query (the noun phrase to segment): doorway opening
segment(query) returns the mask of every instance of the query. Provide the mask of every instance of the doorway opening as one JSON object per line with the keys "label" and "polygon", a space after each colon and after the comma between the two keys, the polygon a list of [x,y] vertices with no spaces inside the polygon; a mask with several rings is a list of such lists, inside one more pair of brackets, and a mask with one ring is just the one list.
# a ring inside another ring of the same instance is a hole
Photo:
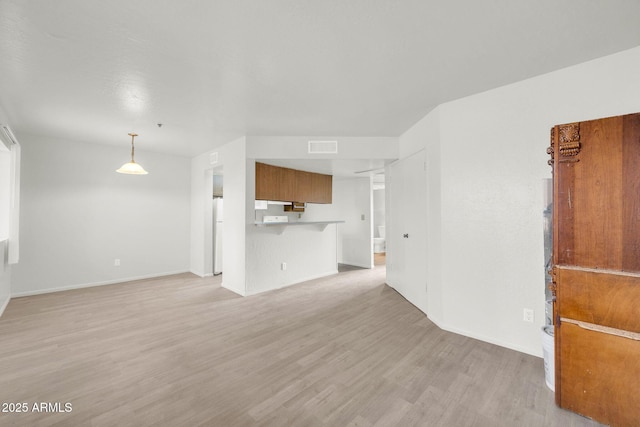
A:
{"label": "doorway opening", "polygon": [[372,184],[373,194],[372,200],[373,208],[373,253],[374,267],[377,266],[386,265],[386,233],[385,202],[385,177],[383,173],[380,173],[373,176],[373,180]]}
{"label": "doorway opening", "polygon": [[216,276],[221,275],[223,271],[223,229],[224,225],[223,220],[224,212],[223,205],[223,175],[214,171],[213,180],[212,205],[212,235],[213,275]]}
{"label": "doorway opening", "polygon": [[214,168],[206,170],[203,178],[205,181],[203,198],[205,223],[204,232],[204,254],[203,277],[212,276],[216,276],[221,283],[223,268],[223,254],[225,250],[226,243],[223,238],[224,231],[223,212],[223,166],[221,165]]}

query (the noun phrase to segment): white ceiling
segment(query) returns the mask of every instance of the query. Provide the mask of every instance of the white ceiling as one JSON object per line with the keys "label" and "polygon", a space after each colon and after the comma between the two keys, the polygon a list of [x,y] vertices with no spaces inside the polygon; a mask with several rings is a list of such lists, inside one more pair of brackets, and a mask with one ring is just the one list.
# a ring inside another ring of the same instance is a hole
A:
{"label": "white ceiling", "polygon": [[242,135],[397,136],[441,103],[640,45],[640,2],[635,0],[275,0],[55,0],[0,0],[0,104],[17,136],[26,132],[95,143],[129,145],[128,131],[139,132],[137,149],[193,156]]}

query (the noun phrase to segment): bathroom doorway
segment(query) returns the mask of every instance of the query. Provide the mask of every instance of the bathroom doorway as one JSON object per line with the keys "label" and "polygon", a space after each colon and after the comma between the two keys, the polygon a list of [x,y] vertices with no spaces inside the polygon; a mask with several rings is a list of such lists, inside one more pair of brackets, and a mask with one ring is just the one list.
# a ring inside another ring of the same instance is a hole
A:
{"label": "bathroom doorway", "polygon": [[224,225],[223,220],[223,176],[221,171],[214,171],[213,179],[212,210],[212,232],[213,242],[212,246],[213,260],[213,276],[222,275],[223,245],[223,229]]}
{"label": "bathroom doorway", "polygon": [[385,210],[385,178],[383,173],[373,175],[373,252],[374,266],[386,265],[386,243]]}

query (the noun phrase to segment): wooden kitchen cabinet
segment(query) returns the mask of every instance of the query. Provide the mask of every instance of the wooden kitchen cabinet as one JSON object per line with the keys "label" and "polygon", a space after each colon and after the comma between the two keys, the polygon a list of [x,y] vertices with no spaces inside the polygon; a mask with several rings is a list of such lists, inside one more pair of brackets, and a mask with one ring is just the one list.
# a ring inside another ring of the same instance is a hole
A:
{"label": "wooden kitchen cabinet", "polygon": [[291,201],[295,200],[296,190],[296,183],[295,170],[256,162],[256,175],[255,179],[256,191],[256,200]]}
{"label": "wooden kitchen cabinet", "polygon": [[554,202],[553,211],[553,289],[556,299],[554,310],[555,334],[556,401],[559,406],[613,426],[638,426],[640,416],[640,113],[555,126],[551,131],[550,163],[553,167]]}
{"label": "wooden kitchen cabinet", "polygon": [[332,176],[287,168],[279,167],[256,162],[256,200],[266,200],[328,204],[332,203]]}
{"label": "wooden kitchen cabinet", "polygon": [[296,170],[296,197],[298,197],[297,201],[302,201],[310,203],[328,204],[332,203],[332,175],[327,175]]}

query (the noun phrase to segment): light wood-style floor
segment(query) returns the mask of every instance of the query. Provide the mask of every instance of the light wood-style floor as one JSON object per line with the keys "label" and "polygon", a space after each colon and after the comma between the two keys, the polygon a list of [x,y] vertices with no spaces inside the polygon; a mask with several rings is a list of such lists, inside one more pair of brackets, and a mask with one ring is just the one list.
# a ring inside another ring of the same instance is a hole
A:
{"label": "light wood-style floor", "polygon": [[187,274],[143,281],[13,299],[0,321],[0,402],[50,403],[72,403],[71,413],[0,413],[0,425],[26,426],[373,426],[591,426],[599,424],[555,407],[552,393],[544,386],[543,360],[440,330],[384,282],[384,266],[371,270],[356,270],[244,299],[220,287],[220,277],[203,279]]}
{"label": "light wood-style floor", "polygon": [[374,253],[374,265],[377,266],[381,266],[386,264],[386,253]]}

